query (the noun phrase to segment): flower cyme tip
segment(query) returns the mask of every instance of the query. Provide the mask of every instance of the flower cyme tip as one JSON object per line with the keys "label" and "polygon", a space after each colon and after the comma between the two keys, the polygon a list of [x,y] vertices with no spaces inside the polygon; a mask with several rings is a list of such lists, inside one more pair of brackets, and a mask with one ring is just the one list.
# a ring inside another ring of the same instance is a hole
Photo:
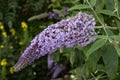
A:
{"label": "flower cyme tip", "polygon": [[97,34],[94,29],[95,25],[95,20],[93,16],[91,15],[89,15],[85,13],[79,12],[75,17],[66,19],[67,20],[63,20],[55,24],[53,24],[49,26],[36,36],[31,42],[30,46],[28,46],[20,58],[17,63],[14,67],[14,70],[17,71],[25,67],[30,64],[36,59],[41,58],[39,57],[43,56],[47,54],[50,54],[54,52],[58,49],[64,47],[64,46],[68,48],[73,47],[75,45],[86,46],[92,42],[95,41],[95,38],[89,38],[92,36],[97,35]]}

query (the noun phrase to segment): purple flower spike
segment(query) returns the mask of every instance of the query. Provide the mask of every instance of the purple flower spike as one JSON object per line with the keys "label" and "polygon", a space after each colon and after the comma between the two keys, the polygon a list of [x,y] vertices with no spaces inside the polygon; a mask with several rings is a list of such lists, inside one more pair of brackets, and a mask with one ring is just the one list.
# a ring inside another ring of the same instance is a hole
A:
{"label": "purple flower spike", "polygon": [[48,55],[48,69],[50,69],[54,66],[55,62],[52,56],[50,55]]}
{"label": "purple flower spike", "polygon": [[68,14],[72,11],[70,11],[69,8],[65,7],[63,10],[64,14]]}
{"label": "purple flower spike", "polygon": [[57,13],[53,12],[49,12],[48,15],[48,19],[59,19],[60,17],[61,16]]}
{"label": "purple flower spike", "polygon": [[61,65],[55,65],[52,70],[53,73],[52,77],[53,79],[57,77],[58,77],[58,76],[65,68],[65,66]]}
{"label": "purple flower spike", "polygon": [[94,29],[95,25],[95,20],[92,15],[87,15],[89,14],[79,12],[75,17],[66,19],[67,20],[63,20],[55,24],[53,24],[49,26],[45,29],[32,40],[30,46],[27,47],[27,48],[22,55],[14,67],[14,70],[17,71],[24,68],[25,67],[33,62],[34,62],[34,60],[39,58],[47,54],[50,54],[54,52],[58,49],[64,46],[69,48],[74,46],[75,45],[86,46],[92,42],[95,41],[95,38],[89,38],[92,36],[97,35],[97,34]]}

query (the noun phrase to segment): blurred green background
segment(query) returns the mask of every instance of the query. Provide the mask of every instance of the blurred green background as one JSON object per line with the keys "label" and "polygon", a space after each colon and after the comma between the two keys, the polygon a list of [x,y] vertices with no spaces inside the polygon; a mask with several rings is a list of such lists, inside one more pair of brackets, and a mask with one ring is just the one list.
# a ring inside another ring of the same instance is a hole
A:
{"label": "blurred green background", "polygon": [[96,30],[98,33],[97,40],[89,45],[83,48],[79,46],[75,46],[74,48],[69,48],[71,49],[64,48],[57,51],[53,54],[55,58],[56,62],[65,64],[67,66],[67,70],[66,70],[60,75],[58,80],[120,80],[120,61],[119,63],[120,50],[120,0],[0,0],[0,80],[51,80],[51,76],[50,72],[47,68],[47,56],[43,57],[38,60],[37,60],[32,64],[24,69],[18,72],[14,72],[13,67],[21,55],[25,48],[29,45],[31,40],[39,33],[49,25],[53,24],[63,19],[65,19],[69,16],[72,17],[81,11],[86,13],[91,14],[95,17],[96,25]]}

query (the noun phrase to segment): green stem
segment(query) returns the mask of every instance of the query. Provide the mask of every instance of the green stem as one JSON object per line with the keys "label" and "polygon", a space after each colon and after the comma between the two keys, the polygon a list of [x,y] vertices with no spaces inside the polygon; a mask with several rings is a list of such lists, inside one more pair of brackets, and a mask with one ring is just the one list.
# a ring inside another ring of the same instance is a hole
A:
{"label": "green stem", "polygon": [[[105,26],[107,27],[104,27],[107,29],[118,30],[120,29],[117,27]],[[96,26],[95,29],[97,29],[104,28],[103,26]]]}
{"label": "green stem", "polygon": [[108,37],[108,35],[107,31],[105,27],[105,25],[100,19],[94,10],[92,6],[88,0],[86,0],[91,9],[100,23],[102,25],[107,37]]}

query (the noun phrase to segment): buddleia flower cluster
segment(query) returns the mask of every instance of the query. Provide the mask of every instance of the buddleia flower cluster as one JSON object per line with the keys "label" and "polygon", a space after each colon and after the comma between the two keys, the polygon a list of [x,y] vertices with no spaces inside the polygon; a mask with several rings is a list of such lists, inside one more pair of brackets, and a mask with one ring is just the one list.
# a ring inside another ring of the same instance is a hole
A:
{"label": "buddleia flower cluster", "polygon": [[53,12],[49,12],[48,15],[48,19],[59,19],[60,17],[61,16],[57,13]]}
{"label": "buddleia flower cluster", "polygon": [[48,12],[48,17],[47,15],[48,19],[54,19],[58,20],[64,15],[70,14],[71,10],[70,12],[69,8],[65,7],[64,9],[59,12],[59,13],[54,11],[52,12]]}
{"label": "buddleia flower cluster", "polygon": [[92,42],[95,41],[95,38],[90,38],[90,37],[98,34],[96,33],[94,28],[95,26],[95,20],[93,16],[85,13],[79,12],[77,15],[72,18],[69,17],[69,18],[56,23],[49,26],[37,35],[36,36],[31,42],[31,43],[26,49],[23,53],[21,57],[19,59],[17,63],[15,64],[14,69],[16,71],[18,71],[22,69],[33,62],[37,59],[48,54],[48,55],[53,53],[60,48],[64,47],[71,48],[76,45],[82,46],[82,47],[86,46]]}
{"label": "buddleia flower cluster", "polygon": [[52,55],[48,55],[48,60],[47,58],[48,62],[48,69],[50,69],[52,74],[52,77],[53,79],[57,77],[62,71],[66,69],[66,67],[62,64],[57,64],[54,59]]}

